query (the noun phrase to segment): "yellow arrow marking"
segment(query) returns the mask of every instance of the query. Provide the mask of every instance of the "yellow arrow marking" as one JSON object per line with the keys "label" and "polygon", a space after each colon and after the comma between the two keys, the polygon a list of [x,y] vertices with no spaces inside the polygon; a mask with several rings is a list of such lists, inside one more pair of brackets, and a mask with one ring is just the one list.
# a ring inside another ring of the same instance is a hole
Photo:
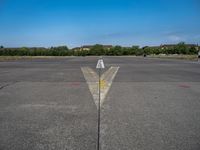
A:
{"label": "yellow arrow marking", "polygon": [[100,89],[105,89],[107,85],[106,81],[104,80],[100,80]]}

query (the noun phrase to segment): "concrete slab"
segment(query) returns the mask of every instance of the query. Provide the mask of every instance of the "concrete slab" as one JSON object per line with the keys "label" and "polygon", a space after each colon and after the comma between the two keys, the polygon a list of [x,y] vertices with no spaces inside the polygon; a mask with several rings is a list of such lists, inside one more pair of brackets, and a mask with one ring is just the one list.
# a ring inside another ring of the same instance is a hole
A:
{"label": "concrete slab", "polygon": [[[133,149],[140,150],[151,149],[198,150],[200,147],[200,89],[200,64],[185,61],[167,60],[132,57],[104,57],[104,61],[106,70],[111,66],[120,68],[104,101],[101,108],[101,150]],[[96,64],[98,57],[72,57],[74,58],[58,59],[23,60],[11,62],[0,62],[0,149],[17,150],[23,150],[27,149],[36,150],[53,149],[70,150],[76,150],[80,149],[95,150],[97,141],[97,109],[80,67],[89,67],[95,70]]]}

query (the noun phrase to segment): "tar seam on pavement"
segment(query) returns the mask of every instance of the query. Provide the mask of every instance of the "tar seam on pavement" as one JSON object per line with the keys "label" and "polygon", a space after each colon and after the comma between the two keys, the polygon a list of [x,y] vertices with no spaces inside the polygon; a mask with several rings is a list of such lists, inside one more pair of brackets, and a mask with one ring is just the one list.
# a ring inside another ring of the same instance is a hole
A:
{"label": "tar seam on pavement", "polygon": [[113,81],[119,69],[119,67],[110,67],[106,72],[101,75],[101,69],[99,69],[99,75],[90,68],[88,67],[82,67],[81,69],[87,82],[88,86],[93,97],[95,103],[97,107],[98,113],[98,124],[97,122],[98,130],[97,146],[97,150],[101,149],[100,148],[100,112],[101,107],[105,99],[107,94],[109,91]]}
{"label": "tar seam on pavement", "polygon": [[1,90],[7,87],[16,83],[17,82],[6,84],[2,86],[0,86],[0,90]]}

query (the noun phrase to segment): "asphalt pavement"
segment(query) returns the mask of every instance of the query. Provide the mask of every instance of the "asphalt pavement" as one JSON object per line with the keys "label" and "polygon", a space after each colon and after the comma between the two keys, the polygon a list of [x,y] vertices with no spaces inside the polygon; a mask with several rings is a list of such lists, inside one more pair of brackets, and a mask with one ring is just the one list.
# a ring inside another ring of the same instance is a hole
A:
{"label": "asphalt pavement", "polygon": [[[103,57],[106,68],[103,71],[104,74],[110,67],[119,67],[118,71],[101,106],[101,117],[100,150],[188,150],[200,150],[200,63],[190,61],[135,57]],[[98,57],[66,57],[68,58],[48,59],[24,60],[0,62],[0,150],[87,150],[96,150],[97,138],[97,107],[81,68],[88,67],[97,72],[95,68],[97,63]]]}

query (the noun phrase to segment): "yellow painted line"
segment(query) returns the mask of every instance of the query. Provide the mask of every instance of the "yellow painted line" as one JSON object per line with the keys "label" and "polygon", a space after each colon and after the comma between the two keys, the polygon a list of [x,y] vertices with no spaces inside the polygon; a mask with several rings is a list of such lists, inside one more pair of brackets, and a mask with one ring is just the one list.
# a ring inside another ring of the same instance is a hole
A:
{"label": "yellow painted line", "polygon": [[104,80],[100,80],[100,89],[105,89],[107,86],[108,85],[106,81]]}

